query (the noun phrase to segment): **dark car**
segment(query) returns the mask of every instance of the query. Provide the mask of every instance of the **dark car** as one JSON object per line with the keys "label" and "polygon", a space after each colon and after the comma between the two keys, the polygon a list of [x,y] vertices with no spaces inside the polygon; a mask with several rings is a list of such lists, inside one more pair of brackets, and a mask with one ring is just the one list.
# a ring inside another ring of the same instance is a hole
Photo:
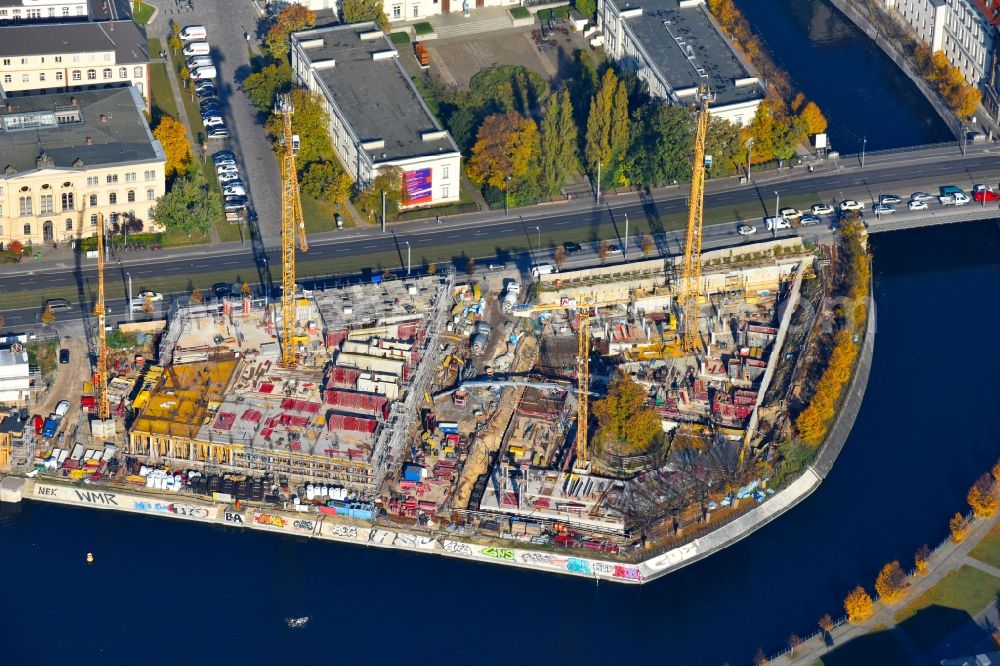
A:
{"label": "dark car", "polygon": [[256,212],[252,207],[247,212],[247,220],[250,222],[258,222],[258,216]]}
{"label": "dark car", "polygon": [[580,244],[573,242],[564,242],[563,247],[566,253],[569,254],[580,252],[582,248]]}
{"label": "dark car", "polygon": [[229,283],[220,283],[222,282],[213,284],[212,288],[212,292],[218,297],[222,297],[230,295],[231,291],[231,287]]}
{"label": "dark car", "polygon": [[70,360],[70,352],[67,348],[62,348],[59,352],[59,364],[68,364]]}
{"label": "dark car", "polygon": [[228,150],[222,150],[216,152],[212,154],[213,161],[228,160],[235,160],[235,155],[232,151]]}
{"label": "dark car", "polygon": [[217,95],[217,91],[215,87],[208,85],[210,86],[205,86],[196,90],[196,95],[200,98],[205,98],[214,97]]}

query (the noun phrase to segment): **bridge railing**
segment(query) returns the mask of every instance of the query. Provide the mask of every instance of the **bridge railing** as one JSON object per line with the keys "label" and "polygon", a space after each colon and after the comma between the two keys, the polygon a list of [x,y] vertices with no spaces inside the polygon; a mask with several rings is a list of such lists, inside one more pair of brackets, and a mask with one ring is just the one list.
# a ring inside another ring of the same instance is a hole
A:
{"label": "bridge railing", "polygon": [[[896,148],[876,150],[869,150],[865,151],[865,158],[881,156],[947,148],[951,147],[957,150],[961,148],[959,142],[953,140],[951,141],[925,144]],[[839,159],[860,158],[861,152],[859,151],[855,153],[840,153]]]}

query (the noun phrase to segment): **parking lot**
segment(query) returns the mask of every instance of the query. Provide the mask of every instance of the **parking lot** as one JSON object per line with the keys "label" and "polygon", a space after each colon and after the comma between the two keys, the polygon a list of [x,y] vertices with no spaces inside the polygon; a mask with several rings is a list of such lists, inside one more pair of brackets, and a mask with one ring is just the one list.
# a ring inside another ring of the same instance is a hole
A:
{"label": "parking lot", "polygon": [[231,135],[228,140],[209,140],[208,154],[224,149],[233,150],[252,206],[259,216],[258,224],[265,246],[274,247],[280,243],[280,169],[257,113],[239,89],[237,82],[249,72],[250,55],[244,32],[254,33],[259,16],[250,2],[212,2],[208,0],[192,0],[192,10],[174,14],[167,12],[175,7],[173,0],[152,0],[152,4],[162,11],[147,28],[150,37],[160,36],[165,44],[171,18],[183,25],[204,25],[207,30],[206,41],[210,44],[213,63],[217,70],[215,82],[223,119]]}

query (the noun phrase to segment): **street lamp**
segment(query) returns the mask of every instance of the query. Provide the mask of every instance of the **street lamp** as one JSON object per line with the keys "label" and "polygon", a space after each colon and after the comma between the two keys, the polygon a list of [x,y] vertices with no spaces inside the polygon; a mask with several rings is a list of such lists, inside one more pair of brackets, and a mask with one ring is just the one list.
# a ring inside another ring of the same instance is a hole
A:
{"label": "street lamp", "polygon": [[628,217],[627,213],[624,213],[625,225],[625,233],[623,255],[624,260],[627,262],[628,243],[629,237],[629,224]]}
{"label": "street lamp", "polygon": [[126,272],[125,274],[127,279],[127,302],[126,306],[128,310],[129,316],[129,321],[133,321],[132,294],[132,279],[130,273]]}
{"label": "street lamp", "polygon": [[511,179],[510,175],[505,176],[504,189],[504,206],[505,216],[508,215],[509,209],[509,201],[508,197],[509,191],[509,183]]}
{"label": "street lamp", "polygon": [[754,140],[751,138],[747,138],[747,180],[749,183],[751,171],[751,151]]}
{"label": "street lamp", "polygon": [[410,276],[411,272],[411,247],[409,241],[404,241],[406,245],[407,249],[407,276]]}
{"label": "street lamp", "polygon": [[777,219],[779,215],[780,207],[780,196],[778,191],[773,191],[776,197],[775,214],[775,218],[772,222],[772,236],[776,236],[777,224]]}
{"label": "street lamp", "polygon": [[861,167],[863,170],[864,166],[865,160],[865,155],[867,139],[865,135],[863,138],[862,152],[861,155]]}
{"label": "street lamp", "polygon": [[[536,252],[536,258],[540,250],[540,227],[536,226],[537,237]],[[537,262],[537,257],[536,259],[536,264]]]}

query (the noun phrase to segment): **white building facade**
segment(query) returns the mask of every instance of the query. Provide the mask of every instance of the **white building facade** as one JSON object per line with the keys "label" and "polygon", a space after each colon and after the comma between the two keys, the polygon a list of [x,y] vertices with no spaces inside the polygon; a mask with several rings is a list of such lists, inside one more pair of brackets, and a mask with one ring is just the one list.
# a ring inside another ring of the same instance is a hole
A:
{"label": "white building facade", "polygon": [[[383,9],[390,22],[395,24],[416,21],[425,20],[430,17],[455,12],[474,13],[476,9],[486,7],[511,7],[521,5],[520,0],[383,0]],[[292,0],[315,11],[326,10],[339,10],[339,0]]]}
{"label": "white building facade", "polygon": [[22,406],[29,401],[31,389],[30,371],[27,352],[19,344],[10,349],[0,349],[0,404],[8,406]]}
{"label": "white building facade", "polygon": [[6,22],[35,21],[49,20],[54,21],[81,20],[89,17],[88,4],[87,0],[0,0],[0,25]]}
{"label": "white building facade", "polygon": [[993,30],[984,16],[971,0],[884,0],[886,8],[894,11],[903,24],[912,31],[918,41],[929,46],[932,52],[943,51],[953,65],[960,69],[967,83],[978,87],[988,75],[993,49]]}

